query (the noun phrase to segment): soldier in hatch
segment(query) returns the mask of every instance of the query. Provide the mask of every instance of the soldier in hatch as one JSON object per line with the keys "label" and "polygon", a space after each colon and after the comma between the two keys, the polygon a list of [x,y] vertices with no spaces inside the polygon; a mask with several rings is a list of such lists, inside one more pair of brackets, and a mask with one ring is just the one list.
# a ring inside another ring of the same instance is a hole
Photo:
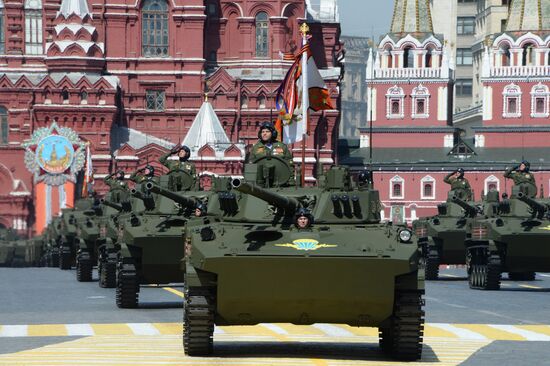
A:
{"label": "soldier in hatch", "polygon": [[530,173],[530,163],[524,160],[520,164],[505,170],[504,177],[513,180],[515,185],[519,187],[520,191],[525,194],[529,197],[532,198],[536,197],[537,191],[536,182],[534,177],[532,173]]}
{"label": "soldier in hatch", "polygon": [[464,169],[458,167],[458,169],[450,173],[444,178],[444,182],[451,185],[451,190],[455,190],[459,194],[459,198],[468,201],[472,200],[473,198],[472,190],[468,180],[464,176]]}
{"label": "soldier in hatch", "polygon": [[116,171],[116,172],[111,174],[104,178],[104,182],[110,187],[110,189],[120,188],[127,189],[128,187],[126,183],[125,181],[124,183],[125,172],[121,170]]}
{"label": "soldier in hatch", "polygon": [[[171,151],[159,158],[159,162],[165,166],[171,171],[178,170],[182,170],[187,172],[191,175],[195,177],[196,171],[195,165],[191,162],[188,161],[190,157],[191,153],[189,147],[182,145],[177,144]],[[177,160],[172,160],[168,158],[173,155],[177,155]]]}
{"label": "soldier in hatch", "polygon": [[309,230],[311,227],[313,223],[313,217],[309,210],[308,210],[304,208],[301,208],[297,210],[294,221],[295,225],[298,230]]}
{"label": "soldier in hatch", "polygon": [[259,141],[253,146],[248,160],[252,163],[263,157],[270,156],[276,156],[288,162],[292,168],[293,164],[292,155],[285,143],[277,141],[277,132],[273,124],[269,122],[264,122],[260,127],[258,134]]}
{"label": "soldier in hatch", "polygon": [[134,172],[129,178],[129,180],[135,182],[133,183],[139,184],[144,182],[153,180],[155,176],[155,171],[154,167],[150,165],[146,165],[145,167]]}

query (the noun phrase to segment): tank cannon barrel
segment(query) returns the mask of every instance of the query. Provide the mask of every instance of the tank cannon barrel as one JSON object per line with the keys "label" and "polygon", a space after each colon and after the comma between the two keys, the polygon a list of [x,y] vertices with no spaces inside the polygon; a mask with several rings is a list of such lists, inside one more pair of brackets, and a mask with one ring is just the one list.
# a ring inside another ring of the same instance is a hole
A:
{"label": "tank cannon barrel", "polygon": [[145,184],[145,188],[151,192],[161,195],[169,199],[186,207],[193,208],[196,206],[196,200],[165,189],[151,182]]}
{"label": "tank cannon barrel", "polygon": [[130,191],[131,195],[136,198],[143,200],[145,199],[145,198],[142,192],[139,191],[134,188],[133,187]]}
{"label": "tank cannon barrel", "polygon": [[123,205],[116,203],[113,202],[105,199],[101,199],[100,202],[100,203],[104,205],[112,208],[120,212],[120,211],[124,211],[124,209]]}
{"label": "tank cannon barrel", "polygon": [[451,200],[454,203],[458,205],[464,209],[468,217],[474,217],[477,215],[477,211],[476,207],[457,197],[458,196],[453,196]]}
{"label": "tank cannon barrel", "polygon": [[529,205],[538,219],[542,219],[543,218],[545,213],[548,208],[544,205],[529,197],[525,194],[523,192],[519,192],[517,195],[518,200],[519,200]]}
{"label": "tank cannon barrel", "polygon": [[300,203],[297,199],[280,195],[269,190],[265,189],[244,181],[238,178],[236,178],[231,181],[232,188],[242,193],[251,195],[260,199],[272,205],[285,210],[288,213],[294,213],[300,205]]}

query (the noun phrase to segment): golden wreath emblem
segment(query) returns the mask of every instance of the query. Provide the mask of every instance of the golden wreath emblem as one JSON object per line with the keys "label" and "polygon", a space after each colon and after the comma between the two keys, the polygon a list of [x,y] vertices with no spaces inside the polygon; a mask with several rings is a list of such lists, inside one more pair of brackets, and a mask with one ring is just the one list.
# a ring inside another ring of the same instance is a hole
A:
{"label": "golden wreath emblem", "polygon": [[337,247],[337,245],[329,244],[321,244],[317,241],[313,239],[297,239],[291,243],[279,244],[275,244],[275,246],[282,247],[287,247],[295,249],[301,251],[310,251],[317,250],[321,248],[328,248]]}

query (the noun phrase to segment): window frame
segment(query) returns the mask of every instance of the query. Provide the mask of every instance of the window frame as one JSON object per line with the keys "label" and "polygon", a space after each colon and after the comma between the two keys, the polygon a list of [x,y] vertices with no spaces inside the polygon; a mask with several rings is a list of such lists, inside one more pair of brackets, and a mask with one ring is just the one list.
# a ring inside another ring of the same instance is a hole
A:
{"label": "window frame", "polygon": [[[404,110],[404,104],[405,96],[404,92],[402,88],[396,85],[390,88],[389,88],[386,94],[386,119],[404,119],[405,115]],[[395,100],[399,103],[399,113],[395,114],[392,107]]]}
{"label": "window frame", "polygon": [[[421,84],[414,88],[411,95],[412,101],[412,106],[411,117],[414,119],[425,119],[429,118],[429,104],[430,94],[428,89]],[[424,101],[424,112],[419,114],[418,107],[418,102],[422,100]]]}
{"label": "window frame", "polygon": [[[531,118],[546,118],[550,117],[550,88],[546,85],[539,81],[539,84],[534,85],[531,90]],[[543,99],[543,111],[539,112],[537,109],[537,99]]]}
{"label": "window frame", "polygon": [[[432,177],[428,175],[428,176],[423,177],[421,180],[421,187],[420,185],[421,193],[421,199],[424,200],[434,200],[436,197],[436,180]],[[432,194],[428,196],[428,195],[425,194],[425,186],[429,184],[430,184],[432,188]]]}
{"label": "window frame", "polygon": [[[390,199],[399,199],[401,200],[405,198],[405,183],[404,179],[397,175],[390,180],[390,187],[389,185],[390,190],[389,193]],[[401,195],[398,196],[394,194],[394,184],[398,184],[400,185]]]}
{"label": "window frame", "polygon": [[9,128],[8,111],[5,107],[1,106],[0,107],[0,145],[8,145],[9,143]]}
{"label": "window frame", "polygon": [[[522,92],[520,87],[513,83],[504,87],[503,94],[503,109],[502,118],[521,118],[522,114]],[[515,112],[510,112],[509,107],[512,100],[516,99],[516,108],[517,108]]]}
{"label": "window frame", "polygon": [[43,9],[41,0],[26,0],[24,6],[24,35],[25,55],[43,55],[44,51],[43,32],[44,34],[43,21]]}
{"label": "window frame", "polygon": [[[475,17],[466,16],[464,17],[457,17],[457,35],[474,35],[475,33]],[[466,31],[466,27],[470,28],[471,25],[471,31]]]}
{"label": "window frame", "polygon": [[496,190],[500,192],[500,181],[497,176],[491,175],[489,177],[485,178],[484,183],[484,194],[486,195],[489,191],[489,184],[493,183],[497,183],[496,184],[497,189]]}
{"label": "window frame", "polygon": [[[455,83],[455,88],[456,96],[459,97],[471,97],[473,94],[473,79],[457,79]],[[469,88],[469,93],[467,94],[464,93],[465,85]]]}
{"label": "window frame", "polygon": [[[147,89],[145,97],[145,109],[150,112],[162,112],[166,110],[166,99],[165,90],[159,89]],[[162,96],[162,104],[159,108],[159,96]],[[154,104],[153,108],[149,108],[149,103],[151,100]]]}
{"label": "window frame", "polygon": [[[457,66],[472,66],[473,64],[473,53],[471,49],[472,48],[457,48],[456,63]],[[469,58],[470,62],[468,63],[464,63],[465,55],[466,52],[469,52]]]}
{"label": "window frame", "polygon": [[[170,38],[169,3],[164,0],[144,0],[141,10],[141,51],[142,57],[153,58],[170,58]],[[159,10],[148,9],[145,7],[152,7],[156,4],[162,4],[163,8]],[[160,53],[158,51],[152,52],[156,48],[161,48]],[[157,22],[161,22],[161,26],[158,30]],[[151,37],[153,37],[153,44],[150,43]],[[160,36],[161,42],[157,43]],[[150,23],[154,26],[149,27]]]}
{"label": "window frame", "polygon": [[[269,45],[269,17],[268,13],[264,11],[259,11],[254,18],[255,22],[255,58],[265,58],[269,57],[270,48]],[[260,19],[260,16],[265,14],[265,19]]]}

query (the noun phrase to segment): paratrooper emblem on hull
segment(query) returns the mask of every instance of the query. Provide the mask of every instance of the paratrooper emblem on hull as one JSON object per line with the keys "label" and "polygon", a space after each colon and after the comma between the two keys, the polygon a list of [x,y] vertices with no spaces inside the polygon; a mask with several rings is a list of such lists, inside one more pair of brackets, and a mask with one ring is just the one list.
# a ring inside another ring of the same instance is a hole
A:
{"label": "paratrooper emblem on hull", "polygon": [[317,250],[321,248],[328,248],[337,247],[337,245],[329,244],[321,244],[317,241],[313,239],[298,239],[293,241],[293,243],[275,244],[275,246],[282,247],[287,247],[302,251],[310,251]]}

